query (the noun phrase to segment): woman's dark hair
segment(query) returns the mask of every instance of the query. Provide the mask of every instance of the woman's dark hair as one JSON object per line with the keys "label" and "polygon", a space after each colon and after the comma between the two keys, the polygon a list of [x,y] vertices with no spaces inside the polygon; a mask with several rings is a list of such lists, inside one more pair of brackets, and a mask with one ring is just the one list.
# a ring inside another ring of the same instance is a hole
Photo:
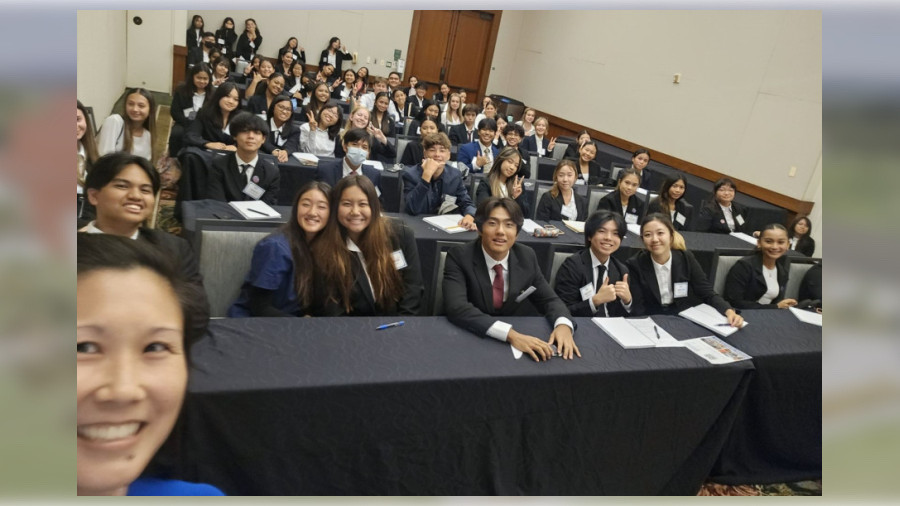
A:
{"label": "woman's dark hair", "polygon": [[[240,97],[240,94],[234,82],[225,82],[217,88],[211,98],[207,99],[200,111],[197,115],[205,118],[217,127],[223,128],[228,124],[225,120],[219,105],[219,101],[224,97],[228,96],[232,91],[236,91]],[[241,111],[240,99],[239,97],[237,108],[228,115],[228,123]]]}
{"label": "woman's dark hair", "polygon": [[184,82],[180,84],[176,90],[176,93],[180,93],[185,97],[190,99],[194,93],[198,92],[194,84],[194,77],[201,72],[206,73],[209,79],[209,84],[204,92],[208,92],[210,90],[212,83],[212,71],[208,64],[204,63],[199,63],[189,69]]}
{"label": "woman's dark hair", "polygon": [[592,238],[601,227],[608,221],[614,221],[617,228],[617,233],[620,238],[624,240],[627,232],[627,225],[622,215],[605,209],[601,209],[596,211],[589,215],[584,225],[584,233],[585,247],[590,248]]}
{"label": "woman's dark hair", "polygon": [[[669,191],[674,184],[680,180],[686,188],[686,177],[681,173],[677,172],[666,177],[661,186],[659,192],[658,199],[660,207],[664,211],[669,212],[673,209],[676,202],[671,200],[669,195]],[[684,198],[684,192],[682,195],[678,200]]]}
{"label": "woman's dark hair", "polygon": [[[330,38],[327,46],[326,49],[330,51],[331,48],[334,43],[335,42],[340,40],[340,38],[336,36],[334,36]],[[339,50],[339,47],[338,49],[335,50]]]}
{"label": "woman's dark hair", "polygon": [[190,26],[190,29],[195,29],[195,23],[197,19],[201,19],[201,25],[200,30],[202,34],[205,30],[205,24],[202,16],[201,15],[197,15],[195,14],[192,18]]}
{"label": "woman's dark hair", "polygon": [[85,106],[79,101],[77,101],[77,109],[81,111],[85,119],[86,125],[86,129],[81,141],[85,151],[86,161],[90,164],[94,163],[99,157],[94,126],[91,118]]}
{"label": "woman's dark hair", "polygon": [[440,109],[439,105],[435,102],[425,99],[427,100],[423,100],[423,104],[421,108],[417,114],[415,119],[421,122],[425,119],[426,115],[426,111],[430,106],[434,106],[438,108],[438,114],[431,119],[438,120],[440,115]]}
{"label": "woman's dark hair", "polygon": [[619,185],[624,178],[629,175],[634,175],[640,183],[640,176],[635,169],[628,167],[630,168],[625,168],[620,171],[617,177],[617,182],[616,186],[617,190]]}
{"label": "woman's dark hair", "polygon": [[[370,114],[370,122],[382,131],[386,136],[390,137],[394,136],[391,130],[390,117],[389,110],[392,99],[389,92],[378,92],[375,96]],[[377,109],[376,104],[381,97],[387,98],[388,102],[388,108],[382,113]],[[379,123],[376,123],[376,116],[381,114],[381,118]]]}
{"label": "woman's dark hair", "polygon": [[649,223],[653,221],[659,221],[663,223],[669,231],[673,238],[675,234],[675,230],[669,216],[661,213],[650,213],[645,216],[641,221],[641,235],[643,232],[644,226]]}
{"label": "woman's dark hair", "polygon": [[795,228],[798,223],[802,221],[806,221],[807,227],[807,234],[800,236],[795,237],[807,237],[810,235],[812,227],[810,219],[806,216],[800,216],[791,222],[790,226],[787,231],[789,238],[794,238],[796,233]]}
{"label": "woman's dark hair", "polygon": [[246,18],[244,24],[244,32],[242,33],[246,33],[246,22],[249,21],[253,21],[254,24],[256,29],[255,32],[258,37],[262,37],[261,30],[260,32],[258,24],[254,18]]}
{"label": "woman's dark hair", "polygon": [[370,152],[373,147],[373,140],[366,130],[361,128],[350,128],[344,132],[342,142],[347,144],[360,141],[365,141],[369,147]]}
{"label": "woman's dark hair", "polygon": [[[769,223],[762,228],[759,232],[759,240],[761,240],[765,232],[769,230],[779,230],[784,231],[788,238],[791,237],[789,232],[785,226],[779,223]],[[758,243],[756,249],[759,253],[761,250]]]}
{"label": "woman's dark hair", "polygon": [[[266,117],[274,121],[274,113],[276,105],[282,102],[287,102],[292,104],[291,98],[285,95],[279,95],[274,98],[267,111],[267,115]],[[287,125],[291,123],[292,119],[288,118],[289,119],[283,123]]]}
{"label": "woman's dark hair", "polygon": [[267,78],[257,84],[256,89],[253,95],[260,95],[265,96],[268,92],[268,85],[273,78],[280,77],[284,83],[282,88],[284,89],[287,85],[287,79],[285,75],[277,71],[276,71]]}
{"label": "woman's dark hair", "polygon": [[729,178],[725,177],[721,178],[714,183],[713,194],[714,194],[722,187],[728,185],[733,188],[736,193],[737,191],[737,185]]}
{"label": "woman's dark hair", "polygon": [[479,235],[481,235],[483,226],[489,217],[494,208],[501,207],[505,209],[516,226],[517,234],[524,224],[524,215],[519,205],[514,199],[507,197],[492,196],[478,205],[474,218],[474,221],[478,229]]}
{"label": "woman's dark hair", "polygon": [[215,71],[217,67],[224,64],[227,68],[230,74],[232,68],[231,63],[228,59],[224,57],[219,57],[221,58],[216,59],[213,64],[211,69],[213,75],[215,75]]}
{"label": "woman's dark hair", "polygon": [[321,124],[321,116],[324,111],[332,108],[336,110],[337,120],[334,125],[328,127],[327,133],[330,140],[335,140],[341,130],[342,110],[337,104],[332,103],[328,103],[322,107],[316,115],[316,122]]}
{"label": "woman's dark hair", "polygon": [[306,232],[299,224],[297,218],[300,201],[303,195],[310,191],[317,190],[324,194],[327,201],[331,192],[331,187],[326,183],[318,181],[310,181],[300,187],[293,200],[291,219],[280,228],[287,238],[290,245],[294,269],[294,287],[298,296],[299,307],[307,307],[312,304],[313,294],[313,281],[315,258],[312,253],[312,244],[320,237],[321,233],[317,234],[312,242],[307,242]]}
{"label": "woman's dark hair", "polygon": [[489,171],[486,177],[487,181],[483,182],[488,184],[492,195],[500,195],[501,185],[506,186],[507,190],[507,195],[512,195],[513,191],[515,173],[513,177],[507,178],[505,182],[501,183],[499,179],[501,175],[503,162],[514,157],[519,158],[516,174],[518,174],[521,163],[521,155],[516,147],[506,146],[497,154]]}
{"label": "woman's dark hair", "polygon": [[632,158],[634,158],[641,154],[646,154],[648,155],[648,159],[652,159],[652,156],[648,149],[642,148],[637,148],[632,154]]}
{"label": "woman's dark hair", "polygon": [[[156,104],[152,94],[147,90],[143,88],[133,88],[127,90],[125,94],[125,102],[127,103],[128,97],[134,94],[138,94],[148,100],[149,106],[149,111],[148,116],[144,121],[141,126],[150,132],[152,138],[156,131]],[[124,109],[126,105],[123,105],[123,112],[121,116],[124,121],[123,134],[123,151],[131,152],[133,148],[133,138],[131,128],[131,121]],[[159,156],[158,149],[155,145],[157,143],[151,143],[151,161],[155,162]]]}
{"label": "woman's dark hair", "polygon": [[161,185],[160,181],[160,177],[158,173],[146,158],[121,151],[107,154],[97,159],[92,166],[91,170],[87,175],[84,186],[85,192],[91,189],[100,190],[107,185],[126,168],[131,165],[138,165],[147,175],[151,182],[154,194],[158,193]]}
{"label": "woman's dark hair", "polygon": [[[107,270],[126,271],[143,268],[147,269],[166,280],[175,293],[181,310],[184,329],[184,350],[189,351],[191,347],[205,332],[208,324],[210,312],[208,301],[202,286],[189,282],[179,272],[174,263],[175,259],[148,242],[107,234],[77,233],[77,276],[80,277],[96,271]],[[190,354],[185,352],[185,357],[189,364]]]}
{"label": "woman's dark hair", "polygon": [[343,305],[347,313],[351,313],[350,295],[355,278],[353,274],[351,253],[347,247],[347,230],[338,222],[338,211],[342,195],[347,188],[356,186],[366,195],[371,213],[370,223],[360,235],[357,244],[361,251],[373,290],[373,294],[377,305],[382,309],[391,310],[401,298],[404,290],[402,277],[396,268],[391,255],[392,250],[390,233],[387,218],[382,219],[381,206],[374,185],[366,176],[345,176],[333,188],[330,197],[330,213],[327,225],[313,247],[318,263],[317,268],[323,273],[330,291],[328,298]]}
{"label": "woman's dark hair", "polygon": [[[317,81],[312,87],[309,96],[309,101],[307,107],[308,110],[312,110],[318,117],[318,113],[329,103],[329,99],[323,102],[318,99],[316,92],[320,86],[324,86],[328,89],[328,84],[323,81]],[[330,91],[329,96],[330,98]]]}
{"label": "woman's dark hair", "polygon": [[[225,30],[231,30],[233,33],[235,24],[233,18],[231,17],[225,17],[223,21],[221,26],[220,29]],[[230,20],[232,24],[232,28],[230,28],[230,29],[226,27],[226,23]]]}

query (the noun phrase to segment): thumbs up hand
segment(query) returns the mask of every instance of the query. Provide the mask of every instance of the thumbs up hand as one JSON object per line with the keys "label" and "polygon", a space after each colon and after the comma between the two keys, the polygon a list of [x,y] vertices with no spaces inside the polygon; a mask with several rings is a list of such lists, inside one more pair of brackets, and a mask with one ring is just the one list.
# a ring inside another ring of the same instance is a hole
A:
{"label": "thumbs up hand", "polygon": [[609,278],[605,277],[601,285],[592,299],[594,306],[598,307],[602,304],[616,300],[616,290],[615,286],[609,284]]}
{"label": "thumbs up hand", "polygon": [[632,300],[632,297],[628,283],[628,274],[626,273],[623,277],[622,281],[615,282],[615,293],[618,298],[621,299],[624,304],[630,304]]}

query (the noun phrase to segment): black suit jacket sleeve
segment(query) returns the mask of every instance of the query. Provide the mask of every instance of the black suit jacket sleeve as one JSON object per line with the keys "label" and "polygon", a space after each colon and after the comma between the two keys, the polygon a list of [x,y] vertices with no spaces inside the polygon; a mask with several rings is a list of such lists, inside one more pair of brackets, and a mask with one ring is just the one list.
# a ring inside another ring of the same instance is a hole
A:
{"label": "black suit jacket sleeve", "polygon": [[807,235],[800,238],[796,247],[795,250],[809,257],[814,256],[815,248],[815,240],[808,235]]}
{"label": "black suit jacket sleeve", "polygon": [[224,202],[229,202],[226,193],[225,172],[229,167],[229,155],[221,156],[214,156],[213,162],[210,166],[210,171],[207,183],[207,198]]}
{"label": "black suit jacket sleeve", "polygon": [[187,97],[177,89],[173,95],[170,110],[170,115],[175,123],[184,127],[188,127],[190,122],[183,112],[187,107],[193,107],[193,103],[192,98]]}
{"label": "black suit jacket sleeve", "polygon": [[184,239],[160,230],[154,229],[141,228],[139,237],[156,246],[163,250],[169,257],[175,259],[179,274],[187,281],[198,286],[202,291],[203,287],[202,277],[199,271],[199,264],[196,256],[189,242]]}
{"label": "black suit jacket sleeve", "polygon": [[259,184],[265,191],[260,200],[271,206],[277,205],[277,197],[280,186],[280,171],[277,164],[274,160],[270,159],[267,160],[260,157],[257,166],[257,171],[261,164],[265,166],[266,171]]}
{"label": "black suit jacket sleeve", "polygon": [[[291,128],[288,132],[284,133],[287,137],[283,145],[279,147],[275,141],[275,136],[274,132],[270,132],[266,139],[266,140],[261,149],[264,153],[271,154],[274,150],[279,149],[284,150],[291,154],[299,151],[299,146],[300,130],[296,128]],[[288,122],[282,129],[287,129],[291,126]]]}
{"label": "black suit jacket sleeve", "polygon": [[588,283],[592,283],[593,279],[588,280],[583,272],[584,268],[579,252],[568,257],[558,270],[556,280],[556,292],[573,316],[594,316],[588,300],[582,300],[580,288]]}
{"label": "black suit jacket sleeve", "polygon": [[406,146],[401,158],[400,163],[406,166],[411,166],[416,165],[422,162],[424,157],[424,152],[421,146],[418,142],[408,142]]}
{"label": "black suit jacket sleeve", "polygon": [[733,307],[743,309],[773,309],[778,307],[777,303],[783,299],[790,268],[790,262],[788,256],[783,256],[776,262],[776,266],[778,278],[779,292],[775,299],[770,304],[762,304],[757,301],[765,294],[767,287],[762,271],[762,258],[756,254],[741,259],[732,266],[727,275],[724,290],[724,297]]}
{"label": "black suit jacket sleeve", "polygon": [[421,300],[424,294],[424,286],[416,242],[415,235],[412,229],[401,220],[397,219],[390,219],[393,233],[392,242],[394,248],[402,251],[408,266],[401,270],[404,286],[404,291],[397,308],[399,314],[413,316],[419,314]]}

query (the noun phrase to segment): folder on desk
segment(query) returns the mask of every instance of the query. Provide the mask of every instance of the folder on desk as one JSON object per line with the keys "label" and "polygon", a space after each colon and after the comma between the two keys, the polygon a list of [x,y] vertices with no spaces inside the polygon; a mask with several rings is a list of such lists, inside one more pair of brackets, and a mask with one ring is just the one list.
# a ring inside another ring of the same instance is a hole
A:
{"label": "folder on desk", "polygon": [[314,154],[308,153],[295,152],[293,155],[302,165],[313,166],[317,166],[319,162],[319,158]]}
{"label": "folder on desk", "polygon": [[245,218],[249,220],[270,219],[281,219],[281,214],[263,201],[235,201],[229,202],[229,205],[241,214]]}
{"label": "folder on desk", "polygon": [[424,217],[423,221],[448,233],[457,233],[466,231],[466,229],[458,224],[463,218],[463,216],[459,214],[447,214],[443,215]]}
{"label": "folder on desk", "polygon": [[584,229],[585,221],[563,220],[564,225],[573,231],[579,233],[584,233]]}
{"label": "folder on desk", "polygon": [[[710,305],[706,304],[701,304],[681,311],[679,315],[720,335],[726,337],[741,329],[729,325],[727,318]],[[748,325],[748,322],[744,321],[742,327]]]}
{"label": "folder on desk", "polygon": [[656,324],[651,318],[631,319],[626,319],[622,317],[596,317],[591,320],[625,349],[659,347],[678,347],[683,345],[667,332]]}

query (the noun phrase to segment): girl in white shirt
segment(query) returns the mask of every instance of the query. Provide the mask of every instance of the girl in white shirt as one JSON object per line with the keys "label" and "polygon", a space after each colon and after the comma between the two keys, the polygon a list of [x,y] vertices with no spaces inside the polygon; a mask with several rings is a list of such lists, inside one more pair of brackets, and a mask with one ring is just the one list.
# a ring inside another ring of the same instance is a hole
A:
{"label": "girl in white shirt", "polygon": [[145,158],[155,163],[159,153],[154,153],[151,132],[155,131],[156,104],[150,92],[142,88],[128,90],[125,101],[125,115],[113,114],[106,118],[101,128],[98,143],[98,149],[101,156],[112,152],[123,151]]}
{"label": "girl in white shirt", "polygon": [[446,109],[441,115],[441,123],[447,126],[457,125],[462,123],[461,110],[461,101],[459,93],[452,93],[449,98]]}
{"label": "girl in white shirt", "polygon": [[535,131],[534,124],[536,113],[535,109],[531,108],[525,108],[523,115],[523,119],[515,123],[522,126],[525,131],[525,136],[535,135]]}
{"label": "girl in white shirt", "polygon": [[301,126],[300,143],[302,152],[313,154],[317,156],[334,157],[335,141],[340,130],[340,122],[342,117],[341,108],[334,104],[328,104],[315,117],[310,111],[308,115],[309,122]]}

